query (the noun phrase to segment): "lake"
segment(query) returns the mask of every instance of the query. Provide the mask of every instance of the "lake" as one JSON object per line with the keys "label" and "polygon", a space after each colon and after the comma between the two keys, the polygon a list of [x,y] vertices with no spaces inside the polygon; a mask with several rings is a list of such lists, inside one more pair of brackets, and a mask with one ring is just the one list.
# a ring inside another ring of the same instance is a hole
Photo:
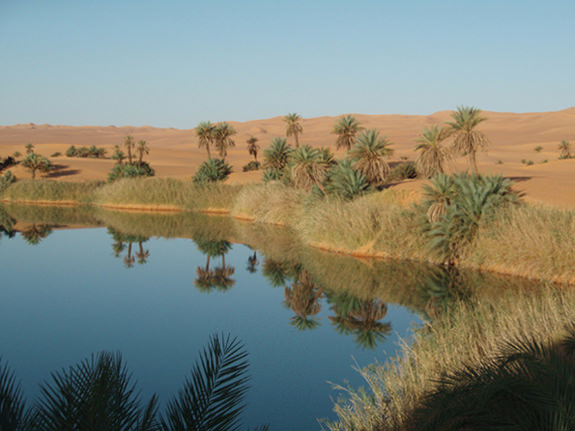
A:
{"label": "lake", "polygon": [[481,284],[497,289],[497,278],[487,274],[451,272],[441,268],[407,262],[363,260],[318,251],[301,245],[290,230],[242,222],[225,217],[190,214],[149,214],[107,211],[99,209],[43,207],[13,205],[0,207],[2,282],[0,293],[0,356],[14,369],[29,402],[39,395],[39,384],[49,378],[50,373],[79,362],[100,351],[121,352],[145,399],[156,392],[162,405],[176,395],[211,334],[221,333],[239,337],[248,352],[250,383],[243,419],[246,429],[269,423],[271,430],[319,430],[319,418],[334,420],[333,402],[339,395],[331,383],[359,386],[363,383],[355,367],[383,361],[399,352],[398,342],[435,316],[454,299],[464,297]]}

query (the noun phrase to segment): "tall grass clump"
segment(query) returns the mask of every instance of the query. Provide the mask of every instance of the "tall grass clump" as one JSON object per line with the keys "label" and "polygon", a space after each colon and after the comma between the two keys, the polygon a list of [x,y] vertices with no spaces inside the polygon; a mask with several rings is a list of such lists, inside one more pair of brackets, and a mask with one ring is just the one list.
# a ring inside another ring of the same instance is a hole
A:
{"label": "tall grass clump", "polygon": [[287,225],[291,225],[302,216],[305,204],[304,201],[306,194],[292,187],[286,186],[279,182],[275,181],[267,183],[248,186],[244,187],[238,195],[234,203],[231,215],[242,218],[248,218],[260,223],[269,223]]}
{"label": "tall grass clump", "polygon": [[429,393],[437,388],[441,378],[465,367],[469,370],[479,370],[491,359],[500,353],[502,344],[519,339],[528,339],[538,343],[547,343],[562,335],[565,328],[572,323],[575,312],[575,292],[565,289],[549,287],[537,292],[521,292],[511,291],[494,301],[475,300],[460,301],[446,314],[429,326],[417,331],[410,344],[403,345],[402,353],[385,364],[375,364],[359,370],[367,384],[367,388],[358,390],[347,387],[339,387],[343,395],[335,406],[339,422],[327,424],[329,431],[355,430],[360,431],[406,430],[412,420],[411,415]]}
{"label": "tall grass clump", "polygon": [[98,191],[96,198],[96,204],[120,206],[147,207],[151,209],[158,208],[201,210],[230,210],[233,202],[242,186],[231,186],[220,184],[196,184],[191,181],[185,181],[168,178],[140,178],[136,179],[123,179],[107,185]]}
{"label": "tall grass clump", "polygon": [[2,198],[6,200],[17,201],[59,202],[71,202],[87,204],[93,202],[95,194],[102,187],[104,183],[99,181],[79,182],[68,182],[45,180],[40,181],[30,180],[22,180],[14,183],[3,192]]}
{"label": "tall grass clump", "polygon": [[575,283],[575,267],[572,256],[575,249],[575,211],[571,210],[528,206],[524,205],[498,214],[493,222],[479,230],[473,251],[463,263],[491,270],[510,273],[521,276],[561,282]]}

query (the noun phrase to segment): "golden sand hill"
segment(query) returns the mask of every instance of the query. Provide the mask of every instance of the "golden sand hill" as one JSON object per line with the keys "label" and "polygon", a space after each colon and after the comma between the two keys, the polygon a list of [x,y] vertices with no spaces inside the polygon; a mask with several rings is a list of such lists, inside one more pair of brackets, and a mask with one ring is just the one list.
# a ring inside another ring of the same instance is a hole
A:
{"label": "golden sand hill", "polygon": [[[557,146],[561,140],[575,141],[575,107],[560,111],[537,113],[517,113],[483,112],[488,119],[479,127],[490,139],[488,152],[478,154],[479,169],[485,173],[500,173],[517,181],[517,188],[525,193],[530,201],[575,208],[575,160],[558,160],[559,153]],[[11,126],[0,126],[0,157],[6,157],[16,151],[24,152],[24,144],[33,143],[38,153],[48,156],[56,152],[64,153],[69,146],[102,146],[111,154],[114,145],[122,143],[125,136],[130,134],[137,140],[146,140],[152,149],[147,159],[156,170],[158,176],[182,178],[189,178],[206,157],[205,151],[199,149],[193,129],[183,129],[143,127],[87,126],[78,127],[51,125],[20,124]],[[392,160],[398,160],[403,156],[414,159],[414,140],[425,126],[442,123],[449,120],[451,111],[443,111],[428,115],[373,115],[353,114],[365,128],[377,128],[394,143],[395,154]],[[251,159],[246,148],[246,140],[252,135],[257,138],[262,149],[269,145],[273,138],[285,135],[285,124],[280,116],[275,118],[242,122],[230,122],[237,131],[235,138],[236,147],[230,150],[228,159],[235,169],[229,182],[242,183],[258,181],[261,176],[259,172],[243,173],[240,168]],[[63,157],[52,158],[59,169],[50,176],[56,180],[79,181],[90,179],[105,179],[114,162],[109,160],[79,159]],[[335,135],[330,134],[337,117],[303,118],[303,135],[300,142],[316,146],[326,146],[335,151]],[[418,189],[424,181],[412,181],[398,187]],[[12,170],[18,177],[25,178],[31,175],[19,166]],[[466,168],[465,160],[461,159],[451,165],[452,170]],[[521,163],[522,159],[534,161],[531,167]],[[533,150],[538,145],[544,148],[539,154]],[[336,157],[343,158],[344,152],[336,152]]]}

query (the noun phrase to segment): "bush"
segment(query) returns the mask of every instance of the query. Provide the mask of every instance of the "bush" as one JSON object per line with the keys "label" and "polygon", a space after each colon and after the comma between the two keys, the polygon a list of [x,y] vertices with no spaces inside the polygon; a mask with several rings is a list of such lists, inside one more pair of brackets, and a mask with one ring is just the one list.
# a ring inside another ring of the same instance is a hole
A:
{"label": "bush", "polygon": [[213,158],[201,164],[193,178],[193,181],[197,183],[204,183],[224,181],[228,178],[232,170],[231,166],[222,159],[217,159]]}
{"label": "bush", "polygon": [[72,145],[67,149],[66,154],[67,157],[75,157],[77,154],[77,149]]}
{"label": "bush", "polygon": [[10,185],[16,181],[16,178],[10,170],[7,170],[1,178],[0,176],[0,193],[4,192]]}
{"label": "bush", "polygon": [[129,164],[115,164],[108,176],[108,181],[111,182],[121,178],[151,177],[155,175],[155,171],[150,166],[147,162],[136,162]]}
{"label": "bush", "polygon": [[4,159],[5,160],[0,161],[0,171],[8,167],[12,166],[16,163],[14,157],[10,156]]}
{"label": "bush", "polygon": [[69,157],[92,158],[102,158],[106,155],[106,150],[101,147],[97,147],[93,145],[89,147],[84,147],[86,146],[75,148],[77,147],[71,145],[66,152],[66,156]]}
{"label": "bush", "polygon": [[249,163],[244,166],[243,165],[242,171],[245,172],[257,170],[259,170],[261,166],[260,162],[254,161],[250,161]]}
{"label": "bush", "polygon": [[328,171],[325,189],[328,194],[337,196],[343,199],[350,200],[365,193],[369,188],[369,184],[365,176],[353,168],[348,160],[344,160],[335,165]]}
{"label": "bush", "polygon": [[534,151],[538,153],[542,151],[543,149],[543,147],[542,146],[538,146],[534,148]]}
{"label": "bush", "polygon": [[62,155],[61,152],[57,152],[53,153],[50,157],[60,157]]}
{"label": "bush", "polygon": [[400,180],[416,178],[417,176],[417,172],[416,167],[414,162],[410,161],[399,163],[399,164],[392,169],[390,176],[392,180]]}

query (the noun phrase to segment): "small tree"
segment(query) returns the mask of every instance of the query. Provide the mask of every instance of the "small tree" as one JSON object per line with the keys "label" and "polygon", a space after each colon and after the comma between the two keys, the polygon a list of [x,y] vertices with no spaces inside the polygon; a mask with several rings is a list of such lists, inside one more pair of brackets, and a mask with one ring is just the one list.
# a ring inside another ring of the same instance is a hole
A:
{"label": "small tree", "polygon": [[133,163],[133,151],[136,145],[132,136],[126,136],[124,140],[124,146],[126,147],[128,156],[128,163],[131,164]]}
{"label": "small tree", "polygon": [[296,148],[299,148],[299,135],[303,133],[303,128],[300,123],[301,117],[298,113],[290,113],[283,118],[287,124],[286,131],[286,137],[294,136]]}
{"label": "small tree", "polygon": [[572,157],[571,152],[571,143],[565,140],[562,140],[558,147],[560,151],[560,159],[568,159]]}
{"label": "small tree", "polygon": [[25,146],[26,150],[26,154],[30,154],[34,152],[34,145],[31,143],[29,143]]}
{"label": "small tree", "polygon": [[138,143],[136,150],[138,154],[138,162],[140,165],[143,161],[143,157],[145,153],[146,155],[150,153],[150,149],[145,140],[140,140]]}
{"label": "small tree", "polygon": [[35,179],[37,171],[44,172],[48,172],[53,171],[54,167],[49,159],[33,152],[27,155],[21,163],[23,167],[24,167],[30,170],[32,175],[32,179]]}
{"label": "small tree", "polygon": [[210,159],[201,164],[193,178],[193,181],[197,183],[204,183],[217,182],[226,180],[232,171],[231,166],[222,159]]}
{"label": "small tree", "polygon": [[252,136],[246,141],[248,145],[248,150],[249,154],[254,156],[255,162],[257,162],[257,155],[260,148],[260,147],[261,146],[257,145],[258,139],[253,136]]}

